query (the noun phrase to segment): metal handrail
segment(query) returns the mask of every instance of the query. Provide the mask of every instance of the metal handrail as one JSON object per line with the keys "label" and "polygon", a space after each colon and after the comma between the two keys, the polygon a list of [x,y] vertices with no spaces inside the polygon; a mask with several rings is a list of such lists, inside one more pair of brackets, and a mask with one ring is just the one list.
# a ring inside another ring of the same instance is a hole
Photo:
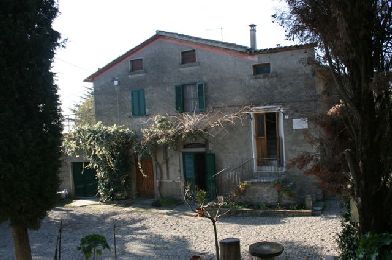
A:
{"label": "metal handrail", "polygon": [[231,168],[225,168],[220,171],[217,173],[212,176],[215,177],[223,173],[228,171],[231,172],[242,167],[244,165],[251,160],[255,159],[252,157],[243,162],[239,165],[235,167]]}

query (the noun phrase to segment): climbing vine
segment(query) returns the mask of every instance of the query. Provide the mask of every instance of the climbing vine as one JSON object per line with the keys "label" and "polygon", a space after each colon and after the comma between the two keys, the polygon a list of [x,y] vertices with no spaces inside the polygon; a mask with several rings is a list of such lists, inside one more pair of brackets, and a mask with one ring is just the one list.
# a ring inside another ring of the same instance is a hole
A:
{"label": "climbing vine", "polygon": [[210,136],[214,136],[218,132],[214,129],[224,129],[224,126],[235,124],[238,120],[242,121],[246,115],[245,112],[249,111],[249,107],[244,107],[235,112],[225,114],[221,112],[195,113],[183,113],[173,116],[169,116],[157,115],[152,117],[147,120],[147,126],[142,130],[142,139],[140,143],[140,151],[149,154],[160,145],[165,145],[171,148],[175,149],[178,144],[190,139],[198,139],[196,138],[206,139]]}
{"label": "climbing vine", "polygon": [[[105,126],[100,122],[94,125],[81,125],[77,127],[71,132],[65,135],[64,142],[64,149],[66,154],[73,156],[83,156],[90,161],[89,167],[95,169],[97,173],[98,185],[98,191],[101,201],[106,201],[128,197],[128,187],[130,187],[130,172],[133,161],[133,154],[138,154],[139,158],[145,155],[153,155],[159,146],[165,146],[174,149],[181,143],[188,139],[195,138],[200,138],[205,139],[218,133],[220,131],[212,131],[215,129],[223,130],[225,125],[233,124],[238,120],[242,120],[249,107],[245,107],[234,113],[224,114],[220,112],[216,112],[193,114],[184,113],[173,116],[156,115],[149,118],[146,123],[146,127],[140,130],[142,134],[139,140],[133,131],[123,127],[117,126]],[[139,160],[138,166],[141,173],[145,176]]]}
{"label": "climbing vine", "polygon": [[83,125],[76,128],[65,136],[64,141],[64,149],[66,154],[74,156],[83,156],[90,161],[89,167],[95,169],[97,173],[98,185],[98,192],[101,201],[106,201],[128,197],[128,187],[130,187],[130,171],[132,163],[131,159],[135,149],[136,143],[136,136],[133,131],[116,125],[112,126],[104,126],[101,122],[94,125]]}

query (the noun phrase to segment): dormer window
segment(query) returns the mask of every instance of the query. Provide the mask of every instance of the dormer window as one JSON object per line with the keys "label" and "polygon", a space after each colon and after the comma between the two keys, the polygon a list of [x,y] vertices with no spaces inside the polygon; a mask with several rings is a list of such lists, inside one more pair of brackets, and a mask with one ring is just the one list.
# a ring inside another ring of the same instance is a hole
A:
{"label": "dormer window", "polygon": [[181,64],[195,63],[196,61],[196,54],[194,48],[193,50],[183,51],[181,53]]}
{"label": "dormer window", "polygon": [[271,70],[270,63],[259,63],[261,64],[257,64],[253,65],[253,75],[259,75],[266,74],[270,74]]}
{"label": "dormer window", "polygon": [[143,69],[143,59],[133,59],[135,60],[130,60],[130,72],[142,71]]}

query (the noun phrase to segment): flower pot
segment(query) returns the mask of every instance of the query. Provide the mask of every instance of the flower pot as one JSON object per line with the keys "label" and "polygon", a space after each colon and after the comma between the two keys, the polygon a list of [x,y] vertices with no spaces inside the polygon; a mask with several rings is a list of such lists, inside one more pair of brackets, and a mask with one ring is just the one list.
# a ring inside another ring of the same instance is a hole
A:
{"label": "flower pot", "polygon": [[204,215],[204,209],[202,208],[196,208],[196,212],[198,217],[203,217]]}

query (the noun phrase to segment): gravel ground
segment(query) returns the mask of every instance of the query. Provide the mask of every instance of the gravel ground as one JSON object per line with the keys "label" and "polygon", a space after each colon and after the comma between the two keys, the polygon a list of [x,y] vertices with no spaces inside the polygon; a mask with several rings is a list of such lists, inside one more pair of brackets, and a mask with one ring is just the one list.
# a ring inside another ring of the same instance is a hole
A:
{"label": "gravel ground", "polygon": [[[105,235],[112,248],[113,242],[113,222],[117,227],[117,254],[119,259],[187,259],[196,254],[203,255],[205,259],[214,259],[214,248],[213,227],[208,219],[196,217],[183,205],[170,210],[166,209],[153,209],[141,206],[122,207],[109,205],[95,204],[86,205],[82,203],[76,206],[58,207],[49,212],[48,216],[43,221],[41,228],[37,231],[30,231],[30,240],[34,259],[53,259],[57,234],[60,220],[63,220],[62,251],[62,259],[82,259],[80,252],[76,249],[81,237],[93,233]],[[284,245],[284,253],[277,259],[325,259],[337,255],[336,235],[340,230],[340,220],[336,203],[329,202],[327,209],[322,216],[308,217],[224,217],[218,223],[218,239],[230,237],[240,238],[242,259],[250,259],[248,248],[250,244],[260,241],[271,241],[278,242]],[[0,259],[14,259],[13,245],[9,227],[5,222],[0,227]],[[113,247],[112,251],[105,254],[102,259],[114,259]]]}

